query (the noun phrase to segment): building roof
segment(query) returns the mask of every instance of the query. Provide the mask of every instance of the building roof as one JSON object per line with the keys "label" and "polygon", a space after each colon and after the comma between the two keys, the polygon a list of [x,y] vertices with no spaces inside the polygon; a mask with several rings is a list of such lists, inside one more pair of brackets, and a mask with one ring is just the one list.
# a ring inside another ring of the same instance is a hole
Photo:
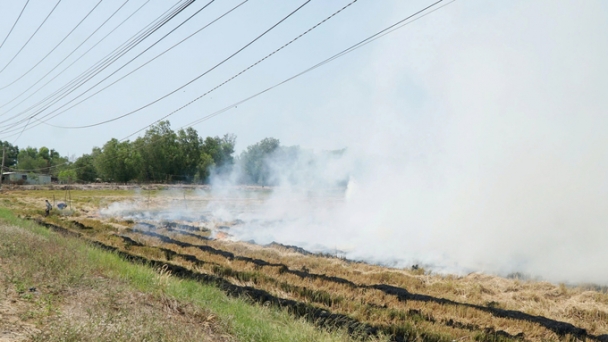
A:
{"label": "building roof", "polygon": [[32,174],[40,176],[51,176],[47,174],[42,174],[26,172],[14,171],[10,172],[3,172],[2,175],[19,174]]}

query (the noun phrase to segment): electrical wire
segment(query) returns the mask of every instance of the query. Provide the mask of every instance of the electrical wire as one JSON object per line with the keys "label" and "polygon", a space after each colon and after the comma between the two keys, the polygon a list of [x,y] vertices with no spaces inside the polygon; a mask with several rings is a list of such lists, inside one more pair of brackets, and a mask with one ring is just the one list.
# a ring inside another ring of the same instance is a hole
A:
{"label": "electrical wire", "polygon": [[7,88],[20,80],[34,69],[39,65],[52,53],[75,31],[90,15],[101,3],[104,0],[100,0],[87,14],[65,37],[39,61],[22,75],[10,83],[4,86],[0,87],[0,91]]}
{"label": "electrical wire", "polygon": [[[7,121],[15,118],[39,106],[43,106],[46,103],[54,101],[51,105],[62,99],[78,87],[86,82],[109,66],[112,63],[132,49],[148,37],[165,24],[178,13],[191,4],[195,0],[189,0],[185,3],[178,2],[122,44],[79,75],[43,99],[10,118]],[[6,114],[18,106],[23,101],[14,106],[4,113],[0,114],[1,116]],[[21,121],[11,125],[15,125],[25,121]],[[2,126],[3,128],[11,124]]]}
{"label": "electrical wire", "polygon": [[[224,17],[239,7],[244,4],[250,0],[245,0],[234,7],[223,14],[219,17],[215,19],[211,22],[180,41],[162,52],[151,59],[125,75],[84,99],[56,114],[44,121],[39,121],[46,125],[58,128],[69,129],[76,129],[92,127],[106,122],[83,126],[61,126],[50,124],[49,125],[48,121],[92,97],[123,79],[155,60],[169,51],[195,35],[211,25]],[[106,121],[108,122],[117,120],[120,118],[116,118]]]}
{"label": "electrical wire", "polygon": [[[40,105],[50,100],[53,103],[47,104],[45,108],[39,110],[34,116],[39,114],[68,95],[80,86],[104,70],[112,63],[132,49],[155,32],[187,7],[192,4],[195,0],[189,0],[168,14],[171,9],[166,12],[154,23],[150,24],[135,35],[128,41],[117,48],[103,59],[66,85],[36,104],[19,113],[8,119],[9,120],[13,119]],[[29,118],[24,119],[15,123],[4,125],[0,127],[14,127],[23,122],[28,121],[33,117],[29,115]],[[11,130],[5,130],[1,133],[9,132]]]}
{"label": "electrical wire", "polygon": [[19,15],[6,36],[3,41],[0,45],[0,50],[6,41],[9,37],[16,26],[21,17],[25,10],[25,9],[29,3],[30,0],[27,0]]}
{"label": "electrical wire", "polygon": [[[92,127],[93,126],[74,127],[58,126],[50,124],[46,122],[65,112],[75,107],[81,103],[93,97],[108,88],[117,83],[158,58],[182,43],[216,22],[224,17],[248,1],[249,0],[245,0],[201,28],[172,46],[157,55],[143,64],[109,84],[78,102],[71,106],[57,113],[44,121],[37,119],[40,123],[55,127],[69,129]],[[113,75],[128,64],[150,49],[153,46],[151,46],[136,56],[120,68],[100,81],[92,87],[89,90],[98,85]],[[180,26],[178,26],[172,31],[167,34],[168,35]],[[59,108],[48,114],[53,114]],[[160,41],[159,39],[154,45]]]}
{"label": "electrical wire", "polygon": [[29,124],[31,120],[31,117],[27,122],[23,129],[22,129],[17,137],[13,140],[12,145],[14,145],[18,140],[26,129]]}
{"label": "electrical wire", "polygon": [[12,58],[0,71],[1,74],[14,60],[22,51],[36,34],[40,29],[55,10],[61,2],[63,0],[58,0],[58,1],[50,12],[43,21],[29,38],[26,42]]}
{"label": "electrical wire", "polygon": [[[111,34],[134,15],[142,8],[152,0],[148,0],[138,8],[125,19],[118,25],[86,51],[78,57],[69,65],[61,71],[46,83],[28,96],[17,105],[21,104],[39,91],[63,73],[74,64],[82,58],[90,51],[103,41]],[[60,63],[35,83],[23,92],[5,104],[0,106],[1,109],[16,99],[24,94],[45,78],[49,74],[53,71],[71,55],[71,54],[63,59]],[[109,20],[130,0],[126,0],[121,7],[114,12],[98,29],[102,27]],[[91,34],[81,45],[89,39],[93,34],[97,32],[97,30]],[[80,46],[73,50],[76,51]]]}
{"label": "electrical wire", "polygon": [[[372,35],[367,38],[316,64],[276,84],[250,96],[194,121],[182,127],[190,127],[200,123],[221,114],[271,90],[299,77],[324,65],[372,42],[394,31],[420,19],[452,3],[457,0],[451,1],[417,17],[415,17],[445,0],[440,0],[419,11]],[[120,142],[143,130],[165,119],[188,106],[207,94],[203,94],[188,103],[177,109],[160,119],[120,140]]]}
{"label": "electrical wire", "polygon": [[223,64],[241,52],[254,43],[283,22],[289,18],[306,5],[312,0],[307,0],[301,5],[261,34],[246,44],[235,52],[204,72],[188,82],[183,85],[147,104],[132,111],[122,115],[115,119],[119,119],[126,116],[131,115],[144,109],[168,97],[189,85],[207,74]]}
{"label": "electrical wire", "polygon": [[[180,129],[193,126],[212,118],[273,89],[294,79],[318,68],[372,42],[412,23],[430,14],[455,2],[457,0],[452,0],[444,4],[425,13],[422,12],[432,8],[445,0],[440,0],[413,14],[408,16],[403,19],[351,46],[312,66],[278,83],[259,92],[212,113],[183,126]],[[45,169],[56,168],[70,163],[66,163],[45,168]],[[28,172],[35,172],[42,169],[33,169],[24,171]],[[69,169],[76,170],[85,167],[74,167]],[[184,108],[185,106],[181,106],[176,112]],[[145,127],[144,129],[153,125],[154,123]],[[123,141],[124,139],[119,140]]]}
{"label": "electrical wire", "polygon": [[[74,49],[58,63],[50,70],[29,87],[11,100],[4,104],[0,106],[2,108],[7,105],[14,101],[21,96],[31,89],[45,78],[74,53],[84,44],[97,32],[119,11],[127,4],[129,0],[127,0],[115,11],[100,25],[86,38]],[[13,84],[21,79],[28,73],[31,71],[51,53],[54,49],[53,49],[39,62],[30,69],[24,74],[20,77],[4,87],[0,88],[0,90]],[[64,41],[62,40],[55,48]],[[86,15],[88,16],[94,9]],[[100,1],[95,7],[101,3]],[[68,36],[74,31],[72,30]],[[79,23],[77,26],[81,24]]]}
{"label": "electrical wire", "polygon": [[[358,1],[359,0],[354,0],[349,3],[302,33],[280,47],[256,62],[252,64],[218,85],[175,110],[166,115],[147,126],[132,133],[121,140],[121,142],[149,127],[165,119],[179,111],[204,97],[233,80],[264,61],[285,48],[334,17]],[[113,118],[115,119],[107,120],[99,124],[105,123],[116,120],[119,118]]]}

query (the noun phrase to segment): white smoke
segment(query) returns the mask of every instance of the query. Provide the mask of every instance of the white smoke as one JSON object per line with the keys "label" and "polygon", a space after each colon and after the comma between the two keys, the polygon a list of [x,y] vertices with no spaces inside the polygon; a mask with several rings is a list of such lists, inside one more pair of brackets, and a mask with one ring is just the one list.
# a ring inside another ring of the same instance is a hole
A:
{"label": "white smoke", "polygon": [[[332,205],[309,199],[294,202],[302,194],[283,182],[257,214],[278,223],[238,228],[237,236],[262,242],[271,241],[344,250],[348,257],[404,266],[421,263],[446,272],[482,271],[501,274],[520,272],[557,282],[591,282],[608,284],[604,265],[608,264],[608,138],[607,131],[608,45],[602,32],[606,32],[605,7],[599,3],[539,3],[517,2],[478,13],[475,4],[444,11],[416,24],[418,28],[396,36],[380,47],[368,78],[374,80],[372,99],[376,104],[374,110],[361,120],[345,120],[348,125],[335,127],[337,137],[349,136],[351,125],[365,125],[366,130],[357,129],[342,164],[341,176],[350,175],[345,201],[330,201]],[[421,99],[411,98],[407,101],[394,101],[405,91],[421,95]],[[293,170],[274,170],[282,175],[293,175]],[[322,170],[305,169],[314,174],[328,175]]]}
{"label": "white smoke", "polygon": [[229,231],[236,239],[268,243],[273,241],[325,252],[337,251],[345,257],[398,266],[421,264],[439,272],[481,271],[504,275],[515,271],[557,282],[591,282],[608,285],[608,209],[608,96],[608,50],[606,8],[601,2],[534,2],[480,3],[473,1],[453,4],[379,44],[370,71],[357,75],[370,81],[371,94],[352,86],[335,92],[345,102],[367,98],[375,104],[368,113],[338,113],[327,122],[340,122],[333,127],[335,139],[347,143],[348,149],[342,157],[328,162],[313,163],[309,156],[288,165],[275,161],[272,168],[277,187],[255,190],[237,186],[238,174],[214,182],[208,200],[197,209],[224,221],[242,220]]}

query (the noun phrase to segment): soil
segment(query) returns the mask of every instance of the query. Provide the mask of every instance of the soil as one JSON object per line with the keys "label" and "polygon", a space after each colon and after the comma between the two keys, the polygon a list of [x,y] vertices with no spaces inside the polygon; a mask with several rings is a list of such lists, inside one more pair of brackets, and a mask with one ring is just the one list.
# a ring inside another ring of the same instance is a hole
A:
{"label": "soil", "polygon": [[[40,330],[36,328],[34,324],[29,323],[23,319],[31,308],[30,309],[31,304],[21,299],[19,295],[13,291],[8,290],[4,293],[0,302],[0,342],[8,342],[25,341],[29,340],[31,336],[38,334]],[[5,288],[3,281],[0,277],[0,285]]]}

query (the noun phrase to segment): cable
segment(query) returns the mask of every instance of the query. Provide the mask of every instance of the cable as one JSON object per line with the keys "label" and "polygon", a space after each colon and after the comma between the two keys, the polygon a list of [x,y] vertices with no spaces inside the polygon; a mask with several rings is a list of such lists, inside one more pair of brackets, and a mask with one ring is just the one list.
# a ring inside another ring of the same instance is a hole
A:
{"label": "cable", "polygon": [[27,45],[40,29],[55,10],[58,7],[59,3],[63,0],[58,0],[58,1],[51,11],[46,17],[44,20],[38,27],[35,31],[29,38],[26,42],[20,49],[12,58],[0,71],[1,74],[12,62],[21,52]]}
{"label": "cable", "polygon": [[[321,21],[272,52],[261,59],[242,70],[225,81],[199,96],[184,105],[147,126],[129,135],[121,140],[121,142],[149,127],[165,119],[200,99],[238,77],[249,70],[275,54],[296,41],[321,25],[349,7],[359,0],[354,0],[349,3]],[[90,127],[116,120],[121,117],[105,121],[104,122],[89,126]]]}
{"label": "cable", "polygon": [[[99,44],[135,14],[142,8],[152,0],[148,0],[143,4],[113,29],[96,43],[81,55],[77,58],[69,65],[61,71],[50,80],[27,97],[18,104],[20,104],[31,97],[48,84],[62,74],[70,67],[78,61],[85,55]],[[107,20],[75,49],[52,69],[35,83],[23,92],[5,104],[0,106],[1,109],[24,94],[45,78],[49,74],[53,71],[68,58],[74,52],[102,27],[130,0],[126,0]]]}
{"label": "cable", "polygon": [[[42,123],[56,127],[64,128],[66,127],[56,126],[46,123],[51,119],[75,107],[81,103],[91,98],[135,72],[158,58],[170,50],[174,48],[219,20],[239,7],[249,0],[245,0],[208,24],[169,48],[154,57],[143,64],[104,87],[71,106],[57,113],[44,121],[37,120]],[[212,0],[203,7],[172,30],[149,47],[134,57],[122,66],[79,95],[77,98],[83,95],[116,73],[129,64],[176,30],[216,0]],[[46,115],[45,117],[55,112],[71,102],[71,101],[64,105],[54,110]],[[72,101],[76,99],[75,97]]]}
{"label": "cable", "polygon": [[[82,126],[59,126],[51,124],[47,122],[57,116],[74,107],[104,90],[111,86],[135,72],[158,58],[163,55],[170,50],[174,48],[193,36],[200,32],[209,26],[230,13],[245,3],[250,0],[245,0],[240,3],[211,22],[193,33],[156,56],[120,78],[96,92],[82,100],[60,112],[54,115],[48,119],[40,122],[49,126],[60,128],[69,129],[75,129],[92,127],[98,124]],[[116,118],[108,121],[113,121],[117,120]]]}
{"label": "cable", "polygon": [[[39,110],[34,116],[39,114],[68,95],[80,86],[102,71],[119,58],[121,57],[148,37],[191,4],[195,1],[190,0],[180,6],[171,13],[167,14],[171,9],[166,12],[157,19],[158,23],[151,23],[145,28],[141,30],[128,41],[124,43],[104,58],[79,76],[71,81],[69,83],[37,103],[7,120],[13,119],[40,105],[59,93],[63,92],[58,98],[54,99],[52,103],[47,105],[45,108]],[[13,127],[31,118],[31,117],[12,124],[4,125],[0,127]],[[5,129],[3,133],[10,131]],[[67,104],[64,104],[60,109]],[[6,112],[0,115],[6,114]],[[175,4],[172,8],[176,6]]]}
{"label": "cable", "polygon": [[[378,39],[418,20],[434,12],[455,2],[457,0],[453,0],[445,4],[419,16],[409,21],[408,20],[421,13],[444,1],[440,0],[436,2],[382,30],[328,58],[288,78],[283,81],[276,84],[248,97],[194,121],[179,128],[191,127],[195,125],[225,112],[232,108],[248,101],[277,87],[290,81],[315,69],[345,55]],[[54,168],[68,164],[66,163],[50,167]],[[195,101],[193,101],[188,104],[179,108],[176,112]],[[25,170],[27,171],[34,172],[41,169],[34,169],[32,170]],[[75,170],[80,168],[71,168]],[[146,128],[151,126],[149,124]]]}
{"label": "cable", "polygon": [[[317,68],[349,53],[382,37],[394,31],[420,19],[452,3],[457,0],[453,0],[443,5],[413,19],[409,21],[408,20],[434,6],[442,2],[444,0],[440,0],[427,7],[403,19],[388,27],[336,54],[308,68],[303,71],[288,78],[276,84],[261,91],[201,118],[190,123],[180,128],[190,127],[216,116],[269,91],[305,74]],[[204,94],[160,119],[163,120],[196,101],[205,95]],[[158,120],[153,123],[141,129],[122,139],[123,140],[160,121]]]}
{"label": "cable", "polygon": [[[80,83],[72,86],[71,90],[65,90],[61,97],[57,98],[50,104],[46,105],[45,108],[38,110],[38,112],[30,117],[30,119],[39,114],[64,98],[90,79],[109,66],[109,65],[129,51],[135,46],[148,37],[174,17],[195,1],[191,0],[179,7],[159,24],[153,27],[145,33],[145,35],[135,42],[126,47],[119,55],[115,56],[110,61],[105,61],[103,66],[93,71],[96,73],[87,75],[88,78],[84,80],[79,80]],[[45,115],[44,117],[48,116],[54,112],[64,107],[86,93],[86,91],[79,95],[53,111]],[[22,120],[13,124],[13,127],[18,124],[25,120]],[[26,111],[40,104],[39,103],[27,109]],[[88,91],[100,83],[100,82],[87,90]]]}
{"label": "cable", "polygon": [[[302,8],[312,0],[307,0],[301,5],[285,17],[248,43],[226,58],[220,62],[203,73],[199,75],[185,84],[168,93],[157,99],[139,108],[125,114],[121,115],[118,119],[135,113],[140,111],[168,97],[189,85],[204,76],[218,67],[251,45],[294,14]],[[66,105],[63,105],[61,108]]]}
{"label": "cable", "polygon": [[[126,0],[121,6],[96,29],[84,40],[74,49],[48,72],[37,81],[24,91],[11,100],[0,107],[1,108],[5,106],[21,96],[32,88],[41,81],[53,71],[76,51],[96,33],[100,29],[123,7],[126,5],[129,0]],[[47,57],[79,26],[93,11],[100,4],[102,0],[100,2],[80,21],[74,29],[46,55],[39,62],[18,78],[12,82],[3,87],[0,87],[0,91],[1,90],[13,84],[21,79],[30,72],[37,66]]]}
{"label": "cable", "polygon": [[[174,7],[178,6],[179,2],[174,5],[164,13],[134,35],[126,41],[92,66],[48,96],[24,110],[10,118],[7,121],[15,118],[49,101],[55,101],[54,104],[70,93],[79,86],[86,82],[109,66],[112,63],[125,54],[140,43],[165,24],[178,13],[191,4],[195,0],[188,0],[188,2],[174,9]],[[0,116],[5,115],[24,101],[14,106],[4,113],[0,114]],[[23,122],[23,120],[13,124],[15,125]],[[52,100],[54,96],[56,100]],[[3,127],[9,126],[5,124]]]}
{"label": "cable", "polygon": [[90,14],[100,5],[103,0],[100,0],[87,14],[69,33],[50,51],[39,61],[27,71],[19,77],[12,82],[4,86],[0,87],[0,91],[12,85],[21,79],[28,74],[41,63],[53,52],[80,26],[84,20],[89,17]]}
{"label": "cable", "polygon": [[29,124],[31,120],[31,118],[29,119],[28,120],[26,124],[19,134],[12,143],[12,145],[14,145],[26,129]]}
{"label": "cable", "polygon": [[19,15],[3,41],[0,45],[0,49],[1,49],[17,24],[21,17],[24,12],[25,9],[29,3],[30,0],[27,0]]}

